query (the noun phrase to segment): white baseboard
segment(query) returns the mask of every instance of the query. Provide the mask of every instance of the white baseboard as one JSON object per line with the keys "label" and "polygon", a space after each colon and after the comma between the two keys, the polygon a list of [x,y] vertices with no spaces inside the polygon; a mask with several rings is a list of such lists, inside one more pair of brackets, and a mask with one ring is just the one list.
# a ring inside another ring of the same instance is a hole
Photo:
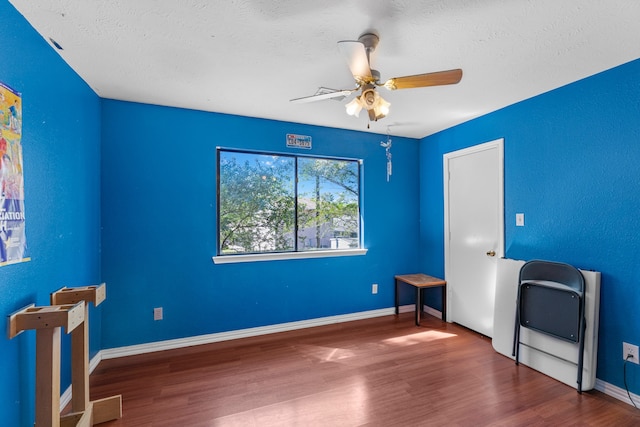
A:
{"label": "white baseboard", "polygon": [[[442,319],[442,315],[441,311],[435,309],[429,306],[425,305],[423,307],[423,312],[439,319]],[[416,306],[412,304],[410,305],[399,306],[399,312],[402,313],[410,312],[414,312]]]}
{"label": "white baseboard", "polygon": [[442,319],[442,312],[435,309],[431,307],[425,305],[423,308],[423,311],[428,314],[440,319]]}
{"label": "white baseboard", "polygon": [[60,397],[60,411],[61,411],[71,402],[72,396],[72,387],[70,384],[65,391],[64,391]]}
{"label": "white baseboard", "polygon": [[[349,314],[326,317],[246,329],[163,341],[123,347],[100,350],[90,361],[90,373],[94,371],[101,360],[109,359],[166,350],[224,341],[268,334],[339,323],[391,315],[395,312],[394,308],[388,308]],[[596,378],[595,389],[603,393],[628,404],[633,405],[627,394],[626,390]],[[60,405],[61,410],[71,401],[72,393],[70,385],[61,396]],[[428,306],[424,306],[424,312],[441,319],[443,313]],[[398,307],[400,313],[413,312],[415,306],[411,304]],[[631,397],[637,406],[640,402],[640,396],[631,393]]]}
{"label": "white baseboard", "polygon": [[[129,346],[107,349],[102,350],[102,359],[108,359],[128,356],[205,344],[282,332],[332,324],[372,318],[390,315],[394,314],[394,308],[386,308],[375,310],[299,321],[218,333],[155,342]],[[401,312],[413,310],[413,306],[400,307]]]}
{"label": "white baseboard", "polygon": [[635,406],[640,404],[640,396],[630,393],[630,395],[633,400],[633,402],[630,400],[626,390],[624,389],[608,383],[596,378],[596,380],[594,388],[599,391],[605,394],[631,405],[635,402]]}
{"label": "white baseboard", "polygon": [[95,370],[102,359],[102,351],[100,351],[90,360],[89,365],[89,372],[90,374]]}

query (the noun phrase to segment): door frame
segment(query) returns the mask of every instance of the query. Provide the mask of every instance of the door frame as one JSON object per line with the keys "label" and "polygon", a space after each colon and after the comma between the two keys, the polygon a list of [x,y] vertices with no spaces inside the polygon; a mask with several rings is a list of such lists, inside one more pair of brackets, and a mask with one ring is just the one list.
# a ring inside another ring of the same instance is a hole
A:
{"label": "door frame", "polygon": [[[505,220],[504,203],[504,138],[499,138],[494,140],[451,152],[443,154],[444,208],[444,229],[445,251],[444,255],[445,261],[445,279],[450,276],[451,263],[450,258],[450,243],[449,213],[450,209],[449,204],[449,162],[457,157],[464,156],[492,149],[497,148],[499,168],[498,187],[498,212],[499,216],[498,221],[499,226],[498,235],[498,246],[495,257],[500,258],[504,257]],[[447,283],[447,294],[446,321],[450,321],[452,310],[451,304],[452,298],[452,288]]]}

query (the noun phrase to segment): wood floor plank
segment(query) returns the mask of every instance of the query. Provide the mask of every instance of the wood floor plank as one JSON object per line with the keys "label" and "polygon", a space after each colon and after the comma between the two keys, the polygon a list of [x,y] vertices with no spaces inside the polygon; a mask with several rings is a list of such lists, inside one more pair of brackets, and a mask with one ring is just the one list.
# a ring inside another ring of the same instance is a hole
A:
{"label": "wood floor plank", "polygon": [[445,323],[431,316],[423,317],[420,328],[414,325],[412,312],[397,315],[179,349],[102,361],[90,377],[92,400],[117,394],[123,395],[123,418],[102,424],[106,427],[223,426],[501,426],[640,426],[640,411],[595,390],[578,394],[574,389],[494,352],[489,339],[457,325]]}

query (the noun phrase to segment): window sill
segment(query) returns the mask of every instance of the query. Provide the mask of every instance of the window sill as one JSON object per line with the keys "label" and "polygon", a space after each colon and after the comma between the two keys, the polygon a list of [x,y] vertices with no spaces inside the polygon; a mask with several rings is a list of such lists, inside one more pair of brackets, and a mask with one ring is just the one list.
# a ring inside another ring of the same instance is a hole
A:
{"label": "window sill", "polygon": [[358,256],[367,254],[367,249],[351,249],[347,250],[328,250],[320,251],[298,252],[276,253],[234,255],[216,256],[212,257],[214,264],[244,263],[245,262],[271,261],[282,260],[303,259],[350,256]]}

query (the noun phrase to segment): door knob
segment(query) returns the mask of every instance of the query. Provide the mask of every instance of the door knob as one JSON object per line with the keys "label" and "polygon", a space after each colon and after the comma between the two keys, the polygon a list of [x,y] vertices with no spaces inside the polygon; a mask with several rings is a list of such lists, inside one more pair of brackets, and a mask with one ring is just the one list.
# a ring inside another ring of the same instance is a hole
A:
{"label": "door knob", "polygon": [[489,251],[487,251],[486,254],[487,256],[494,257],[496,253],[495,251],[491,250]]}

